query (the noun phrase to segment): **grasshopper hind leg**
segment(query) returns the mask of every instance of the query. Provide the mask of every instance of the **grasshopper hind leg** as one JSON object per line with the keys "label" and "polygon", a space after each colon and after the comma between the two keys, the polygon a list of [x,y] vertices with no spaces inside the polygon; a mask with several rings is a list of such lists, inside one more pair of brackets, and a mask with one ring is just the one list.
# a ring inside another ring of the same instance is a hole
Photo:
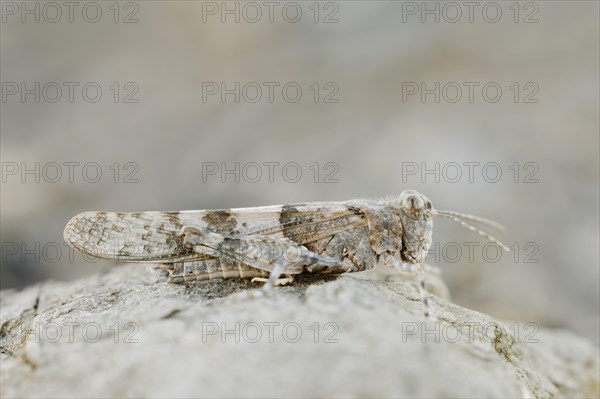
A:
{"label": "grasshopper hind leg", "polygon": [[[342,272],[347,270],[348,266],[344,263],[336,258],[323,256],[308,250],[304,250],[299,253],[294,253],[297,257],[292,261],[286,256],[277,259],[268,279],[254,279],[252,280],[265,281],[265,285],[261,288],[265,291],[270,291],[275,285],[284,285],[285,283],[293,281],[293,275],[286,273],[292,270],[298,270],[299,267],[303,268],[310,272],[311,271],[319,270],[320,267],[324,267],[330,270],[334,270]],[[288,277],[281,279],[280,275],[288,274]]]}

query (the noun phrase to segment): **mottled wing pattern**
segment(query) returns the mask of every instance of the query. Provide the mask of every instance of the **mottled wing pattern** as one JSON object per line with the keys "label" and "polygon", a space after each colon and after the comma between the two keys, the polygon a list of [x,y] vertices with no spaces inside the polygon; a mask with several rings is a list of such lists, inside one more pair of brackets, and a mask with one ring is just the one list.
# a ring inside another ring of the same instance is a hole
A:
{"label": "mottled wing pattern", "polygon": [[197,253],[183,245],[180,233],[182,227],[187,226],[210,230],[228,237],[266,236],[291,240],[299,244],[305,244],[318,241],[347,230],[366,226],[366,220],[362,212],[351,206],[337,202],[314,203],[221,210],[184,211],[176,212],[87,212],[74,217],[66,226],[64,236],[66,241],[77,249],[97,257],[130,262],[151,262],[166,263],[200,261],[211,259],[215,256]]}
{"label": "mottled wing pattern", "polygon": [[180,212],[84,212],[70,220],[65,228],[64,235],[65,240],[76,249],[96,257],[121,261],[138,262],[180,261],[193,257],[191,251],[183,246],[178,235],[183,226]]}

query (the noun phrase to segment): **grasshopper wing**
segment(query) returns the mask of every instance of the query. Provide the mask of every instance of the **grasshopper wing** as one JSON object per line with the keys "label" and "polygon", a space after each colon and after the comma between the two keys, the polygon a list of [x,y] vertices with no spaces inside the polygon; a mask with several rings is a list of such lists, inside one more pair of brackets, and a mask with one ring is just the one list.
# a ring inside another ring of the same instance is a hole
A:
{"label": "grasshopper wing", "polygon": [[233,238],[256,236],[290,240],[298,244],[304,244],[322,239],[350,229],[366,226],[366,219],[359,209],[337,202],[322,202],[316,203],[272,206],[223,210],[209,210],[166,212],[84,212],[71,219],[65,228],[64,239],[73,247],[95,257],[130,262],[144,262],[167,263],[207,259],[219,255],[215,253],[197,253],[188,245],[184,245],[182,231],[184,227],[202,229]]}

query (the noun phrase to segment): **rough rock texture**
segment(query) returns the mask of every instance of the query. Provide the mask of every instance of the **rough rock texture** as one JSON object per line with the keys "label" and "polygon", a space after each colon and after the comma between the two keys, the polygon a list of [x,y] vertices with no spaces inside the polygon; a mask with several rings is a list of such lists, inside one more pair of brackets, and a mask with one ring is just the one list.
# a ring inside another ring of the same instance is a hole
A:
{"label": "rough rock texture", "polygon": [[326,279],[302,279],[290,287],[279,287],[268,297],[244,300],[239,293],[257,286],[243,281],[211,281],[187,287],[157,283],[141,266],[117,266],[105,274],[69,283],[48,282],[19,291],[1,292],[1,397],[53,396],[87,397],[96,396],[158,397],[173,396],[260,396],[463,397],[597,397],[599,393],[598,348],[567,331],[535,330],[533,325],[505,323],[448,302],[448,292],[439,277],[428,276],[428,289],[438,295],[431,298],[431,311],[437,321],[424,317],[424,306],[414,282],[384,270]]}

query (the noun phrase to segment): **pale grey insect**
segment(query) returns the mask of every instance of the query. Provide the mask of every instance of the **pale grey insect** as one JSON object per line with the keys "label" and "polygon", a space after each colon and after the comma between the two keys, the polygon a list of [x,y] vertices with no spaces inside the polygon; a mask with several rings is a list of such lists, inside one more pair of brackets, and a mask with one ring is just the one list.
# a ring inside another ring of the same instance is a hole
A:
{"label": "pale grey insect", "polygon": [[[86,212],[78,215],[68,222],[64,232],[65,241],[77,249],[95,257],[120,261],[157,263],[163,281],[178,283],[219,278],[248,278],[265,282],[264,289],[269,290],[273,285],[291,282],[294,275],[309,273],[345,273],[372,269],[380,260],[387,266],[410,272],[423,272],[422,265],[432,242],[433,217],[444,217],[452,219],[508,250],[506,246],[493,237],[461,220],[471,220],[503,231],[503,226],[486,219],[470,215],[433,209],[431,202],[423,195],[413,190],[404,190],[400,196],[377,200],[353,200],[341,202],[320,202],[235,209],[168,212]],[[420,289],[423,295],[424,284],[421,278]]]}

